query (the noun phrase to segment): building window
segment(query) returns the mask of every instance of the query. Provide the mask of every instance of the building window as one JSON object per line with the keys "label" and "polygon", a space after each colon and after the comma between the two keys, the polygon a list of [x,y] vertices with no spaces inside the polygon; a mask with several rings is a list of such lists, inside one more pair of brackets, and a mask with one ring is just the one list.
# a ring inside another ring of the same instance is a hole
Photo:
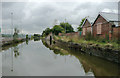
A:
{"label": "building window", "polygon": [[84,36],[86,31],[85,30],[87,29],[83,28],[83,34]]}
{"label": "building window", "polygon": [[101,25],[103,24],[97,24],[97,34],[101,34]]}

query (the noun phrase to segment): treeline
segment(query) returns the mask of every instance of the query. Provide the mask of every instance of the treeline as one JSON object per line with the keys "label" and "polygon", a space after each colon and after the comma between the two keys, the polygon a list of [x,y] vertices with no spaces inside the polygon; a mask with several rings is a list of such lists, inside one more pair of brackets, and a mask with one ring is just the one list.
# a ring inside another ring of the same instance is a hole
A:
{"label": "treeline", "polygon": [[70,26],[72,25],[67,22],[67,23],[62,22],[62,23],[59,24],[61,25],[56,25],[52,27],[54,28],[49,29],[51,28],[47,28],[42,32],[42,36],[46,36],[50,34],[51,32],[56,35],[58,35],[60,33],[67,33],[74,32],[74,30],[72,26]]}

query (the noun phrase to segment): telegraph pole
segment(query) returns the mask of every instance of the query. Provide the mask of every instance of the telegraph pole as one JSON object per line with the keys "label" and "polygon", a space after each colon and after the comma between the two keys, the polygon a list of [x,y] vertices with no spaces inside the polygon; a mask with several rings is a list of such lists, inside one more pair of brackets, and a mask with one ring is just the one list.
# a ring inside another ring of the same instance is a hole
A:
{"label": "telegraph pole", "polygon": [[66,17],[65,19],[65,34],[66,32]]}
{"label": "telegraph pole", "polygon": [[[13,12],[11,12],[11,38],[13,38],[13,34],[12,36],[13,32],[13,27],[12,29],[13,25]],[[13,71],[13,52],[11,47],[11,60],[12,58],[11,63],[12,63],[11,68],[12,73]]]}
{"label": "telegraph pole", "polygon": [[12,39],[13,28],[12,30],[13,24],[13,12],[11,12],[11,37]]}

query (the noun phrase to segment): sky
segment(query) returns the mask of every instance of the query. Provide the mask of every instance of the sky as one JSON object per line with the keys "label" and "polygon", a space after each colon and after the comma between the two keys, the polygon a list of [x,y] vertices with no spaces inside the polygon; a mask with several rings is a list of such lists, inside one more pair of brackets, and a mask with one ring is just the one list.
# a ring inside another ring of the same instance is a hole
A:
{"label": "sky", "polygon": [[[39,33],[41,34],[43,30],[49,27],[52,28],[55,23],[55,19],[56,20],[60,22],[65,22],[65,20],[72,25],[75,31],[77,31],[77,27],[78,27],[82,19],[83,18],[87,16],[93,17],[95,18],[98,14],[100,12],[108,12],[117,13],[118,11],[118,2],[105,2],[101,0],[97,2],[98,1],[89,1],[85,0],[79,1],[51,1],[50,3],[50,0],[40,1],[36,1],[28,0],[24,2],[18,1],[19,2],[12,1],[14,2],[6,1],[2,2],[1,6],[2,4],[2,19],[1,18],[0,21],[2,20],[2,29],[2,33],[10,33],[14,32],[10,30],[13,30],[16,26],[20,31],[20,33],[26,34],[30,34]],[[11,24],[11,19],[13,16],[13,27]],[[12,17],[11,13],[12,11],[13,15]],[[1,15],[1,11],[0,13]]]}

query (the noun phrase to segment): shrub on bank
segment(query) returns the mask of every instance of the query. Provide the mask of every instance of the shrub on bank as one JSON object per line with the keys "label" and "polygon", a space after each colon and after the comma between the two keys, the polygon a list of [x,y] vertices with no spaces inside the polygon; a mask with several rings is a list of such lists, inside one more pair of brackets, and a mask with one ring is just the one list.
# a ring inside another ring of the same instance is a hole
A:
{"label": "shrub on bank", "polygon": [[91,32],[87,32],[84,38],[86,40],[91,41],[89,40],[94,40],[93,36],[92,36]]}
{"label": "shrub on bank", "polygon": [[115,40],[108,40],[108,36],[107,34],[105,38],[104,38],[97,36],[98,37],[93,37],[89,32],[88,35],[86,37],[82,37],[82,38],[78,36],[56,36],[56,39],[54,40],[61,40],[67,42],[81,43],[89,44],[94,45],[98,45],[102,47],[104,47],[108,46],[112,48],[116,49],[120,48],[118,46],[118,40],[114,39]]}

